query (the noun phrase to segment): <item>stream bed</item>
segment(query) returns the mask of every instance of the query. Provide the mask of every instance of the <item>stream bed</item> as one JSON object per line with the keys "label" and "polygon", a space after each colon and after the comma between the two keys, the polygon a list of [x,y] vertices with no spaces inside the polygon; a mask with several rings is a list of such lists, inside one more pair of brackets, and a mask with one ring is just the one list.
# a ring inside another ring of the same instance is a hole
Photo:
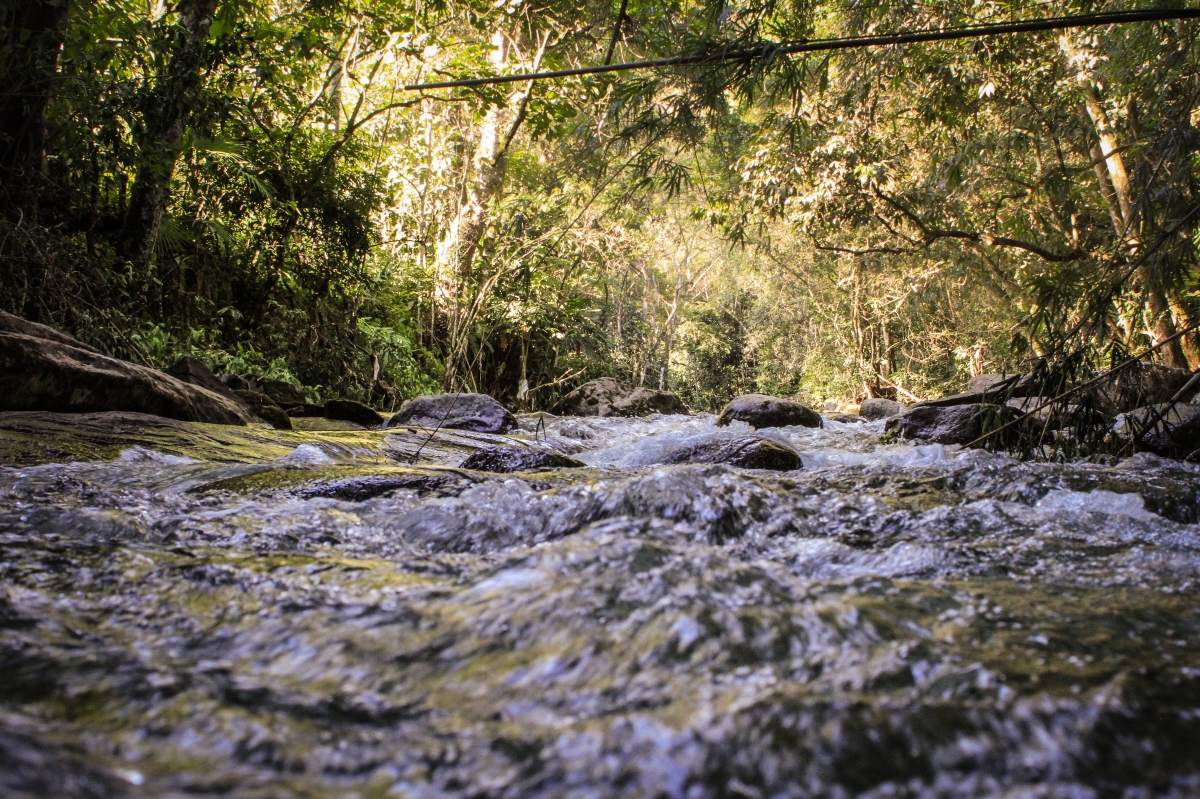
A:
{"label": "stream bed", "polygon": [[[882,421],[760,431],[799,450],[805,468],[787,473],[662,462],[680,442],[715,431],[709,415],[633,419],[525,418],[514,436],[381,430],[244,431],[116,415],[0,414],[0,513],[0,797],[631,797],[697,799],[708,797],[1195,797],[1200,785],[1200,468],[1144,455],[1114,463],[1039,464],[945,446],[881,445]],[[504,442],[549,442],[587,467],[492,475],[455,468],[474,449]]]}

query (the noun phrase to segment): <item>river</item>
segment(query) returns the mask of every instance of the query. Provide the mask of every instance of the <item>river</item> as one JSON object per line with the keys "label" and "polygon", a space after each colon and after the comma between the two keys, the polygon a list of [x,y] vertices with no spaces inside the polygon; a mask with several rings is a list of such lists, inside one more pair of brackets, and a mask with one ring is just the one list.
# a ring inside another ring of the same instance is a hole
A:
{"label": "river", "polygon": [[[90,436],[106,441],[106,458],[0,468],[0,795],[8,797],[671,797],[1195,797],[1200,785],[1200,468],[1143,455],[1122,461],[1049,465],[943,446],[880,445],[881,421],[762,431],[802,453],[802,471],[754,472],[720,465],[662,465],[665,451],[714,429],[712,416],[635,419],[523,418],[517,441],[547,440],[588,467],[502,475],[454,469],[465,453],[502,437],[442,431],[431,439],[385,431],[300,431],[241,444],[181,437],[184,424],[147,434],[95,419]],[[81,426],[59,420],[52,429],[8,422],[0,437],[24,429],[24,453]]]}

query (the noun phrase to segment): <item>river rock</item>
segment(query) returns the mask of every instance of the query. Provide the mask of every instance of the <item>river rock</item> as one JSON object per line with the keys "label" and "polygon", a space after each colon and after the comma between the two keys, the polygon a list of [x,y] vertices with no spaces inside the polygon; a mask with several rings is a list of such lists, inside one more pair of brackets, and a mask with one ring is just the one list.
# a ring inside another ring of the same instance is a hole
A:
{"label": "river rock", "polygon": [[726,405],[718,418],[717,425],[724,426],[733,421],[743,421],[755,428],[763,428],[793,426],[802,426],[812,428],[822,428],[822,418],[817,412],[794,400],[761,394],[747,394],[735,398]]}
{"label": "river rock", "polygon": [[252,377],[233,374],[222,374],[218,379],[233,391],[257,391],[257,383]]}
{"label": "river rock", "polygon": [[860,404],[859,415],[863,419],[873,421],[897,416],[909,410],[909,406],[892,400],[881,398],[867,398]]}
{"label": "river rock", "polygon": [[365,404],[350,400],[327,400],[324,405],[324,417],[328,419],[346,421],[366,427],[381,427],[386,420],[378,413]]}
{"label": "river rock", "polygon": [[446,394],[421,396],[407,401],[387,423],[387,427],[410,426],[429,428],[458,429],[487,433],[506,433],[516,429],[517,423],[514,415],[488,394]]}
{"label": "river rock", "polygon": [[979,437],[982,431],[982,415],[984,406],[979,404],[944,407],[925,405],[916,406],[903,414],[889,419],[885,426],[884,441],[906,440],[945,444],[966,444]]}
{"label": "river rock", "polygon": [[168,369],[166,373],[186,383],[204,388],[239,403],[243,402],[235,391],[213,373],[204,362],[193,356],[184,356]]}
{"label": "river rock", "polygon": [[16,333],[68,345],[90,352],[101,354],[98,349],[80,342],[75,338],[52,327],[42,324],[29,321],[4,311],[0,311],[0,331]]}
{"label": "river rock", "polygon": [[276,429],[291,430],[293,426],[288,415],[265,394],[261,392],[249,390],[240,390],[235,392],[243,403],[247,407],[260,419],[266,422]]}
{"label": "river rock", "polygon": [[[1193,376],[1189,371],[1156,364],[1139,362],[1119,372],[1113,380],[1100,384],[1094,395],[1098,409],[1107,415],[1115,417],[1119,414],[1129,412],[1137,408],[1167,402]],[[1191,397],[1184,397],[1185,402]]]}
{"label": "river rock", "polygon": [[264,379],[259,381],[259,390],[266,394],[278,405],[282,408],[287,408],[306,403],[307,398],[303,389],[292,383],[282,380]]}
{"label": "river rock", "polygon": [[290,418],[325,418],[325,414],[324,405],[305,403],[289,406],[285,409]]}
{"label": "river rock", "polygon": [[59,341],[10,332],[0,332],[0,411],[44,411],[70,413],[88,413],[108,411],[131,411],[187,421],[243,425],[252,419],[246,409],[228,398],[197,386],[190,385],[166,374]]}
{"label": "river rock", "polygon": [[460,468],[488,472],[507,473],[544,468],[578,468],[586,465],[551,448],[512,447],[489,447],[478,451],[467,458],[460,464]]}
{"label": "river rock", "polygon": [[653,389],[642,386],[632,389],[612,378],[606,377],[587,382],[566,395],[555,407],[554,413],[569,416],[612,416],[631,417],[648,415],[652,413],[673,414],[687,413],[687,409],[677,395],[672,392]]}
{"label": "river rock", "polygon": [[[1200,450],[1200,405],[1177,403],[1171,408],[1166,402],[1139,408],[1117,417],[1113,431],[1126,441],[1133,435],[1141,433],[1138,448],[1164,457],[1195,460],[1189,457]],[[1161,412],[1163,417],[1148,431],[1147,426],[1153,417]]]}
{"label": "river rock", "polygon": [[691,437],[666,452],[659,462],[669,464],[695,463],[700,464],[725,464],[743,468],[782,471],[802,469],[802,461],[800,455],[786,445],[764,437],[751,435],[730,435],[725,432]]}

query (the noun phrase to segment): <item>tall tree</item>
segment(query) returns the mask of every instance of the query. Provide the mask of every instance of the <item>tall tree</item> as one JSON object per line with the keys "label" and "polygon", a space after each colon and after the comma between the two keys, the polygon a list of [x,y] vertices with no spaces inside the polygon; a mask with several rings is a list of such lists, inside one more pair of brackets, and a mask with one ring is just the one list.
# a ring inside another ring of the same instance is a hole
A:
{"label": "tall tree", "polygon": [[46,112],[51,96],[58,55],[62,47],[67,24],[69,0],[4,0],[0,5],[0,29],[3,39],[0,61],[0,212],[17,223],[37,224],[38,200],[45,156]]}
{"label": "tall tree", "polygon": [[143,268],[148,264],[158,237],[169,196],[174,169],[182,149],[185,129],[190,116],[196,108],[203,83],[207,39],[218,0],[182,0],[177,8],[178,19],[172,30],[169,62],[148,98],[143,112],[137,169],[119,242],[119,250],[126,259]]}

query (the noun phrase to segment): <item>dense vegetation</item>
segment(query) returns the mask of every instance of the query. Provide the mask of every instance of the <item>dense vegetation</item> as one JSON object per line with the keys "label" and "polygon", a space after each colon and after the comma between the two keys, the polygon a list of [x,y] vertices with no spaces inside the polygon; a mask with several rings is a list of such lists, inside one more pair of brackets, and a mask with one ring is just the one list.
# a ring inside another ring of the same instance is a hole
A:
{"label": "dense vegetation", "polygon": [[568,388],[600,374],[677,390],[696,409],[713,409],[736,393],[755,390],[819,400],[875,393],[925,396],[960,387],[971,374],[1015,369],[1037,356],[1089,367],[1166,340],[1157,355],[1170,366],[1197,366],[1200,344],[1194,333],[1175,338],[1198,310],[1194,227],[1199,209],[1196,22],[1164,22],[798,56],[778,55],[710,65],[455,89],[406,91],[405,84],[680,55],[802,39],[1096,11],[1075,0],[1006,3],[670,0],[443,2],[181,0],[169,4],[108,0],[4,0],[0,70],[0,308],[66,329],[119,356],[160,367],[189,352],[224,370],[267,375],[387,407],[420,392],[469,387],[527,408],[547,407]]}

